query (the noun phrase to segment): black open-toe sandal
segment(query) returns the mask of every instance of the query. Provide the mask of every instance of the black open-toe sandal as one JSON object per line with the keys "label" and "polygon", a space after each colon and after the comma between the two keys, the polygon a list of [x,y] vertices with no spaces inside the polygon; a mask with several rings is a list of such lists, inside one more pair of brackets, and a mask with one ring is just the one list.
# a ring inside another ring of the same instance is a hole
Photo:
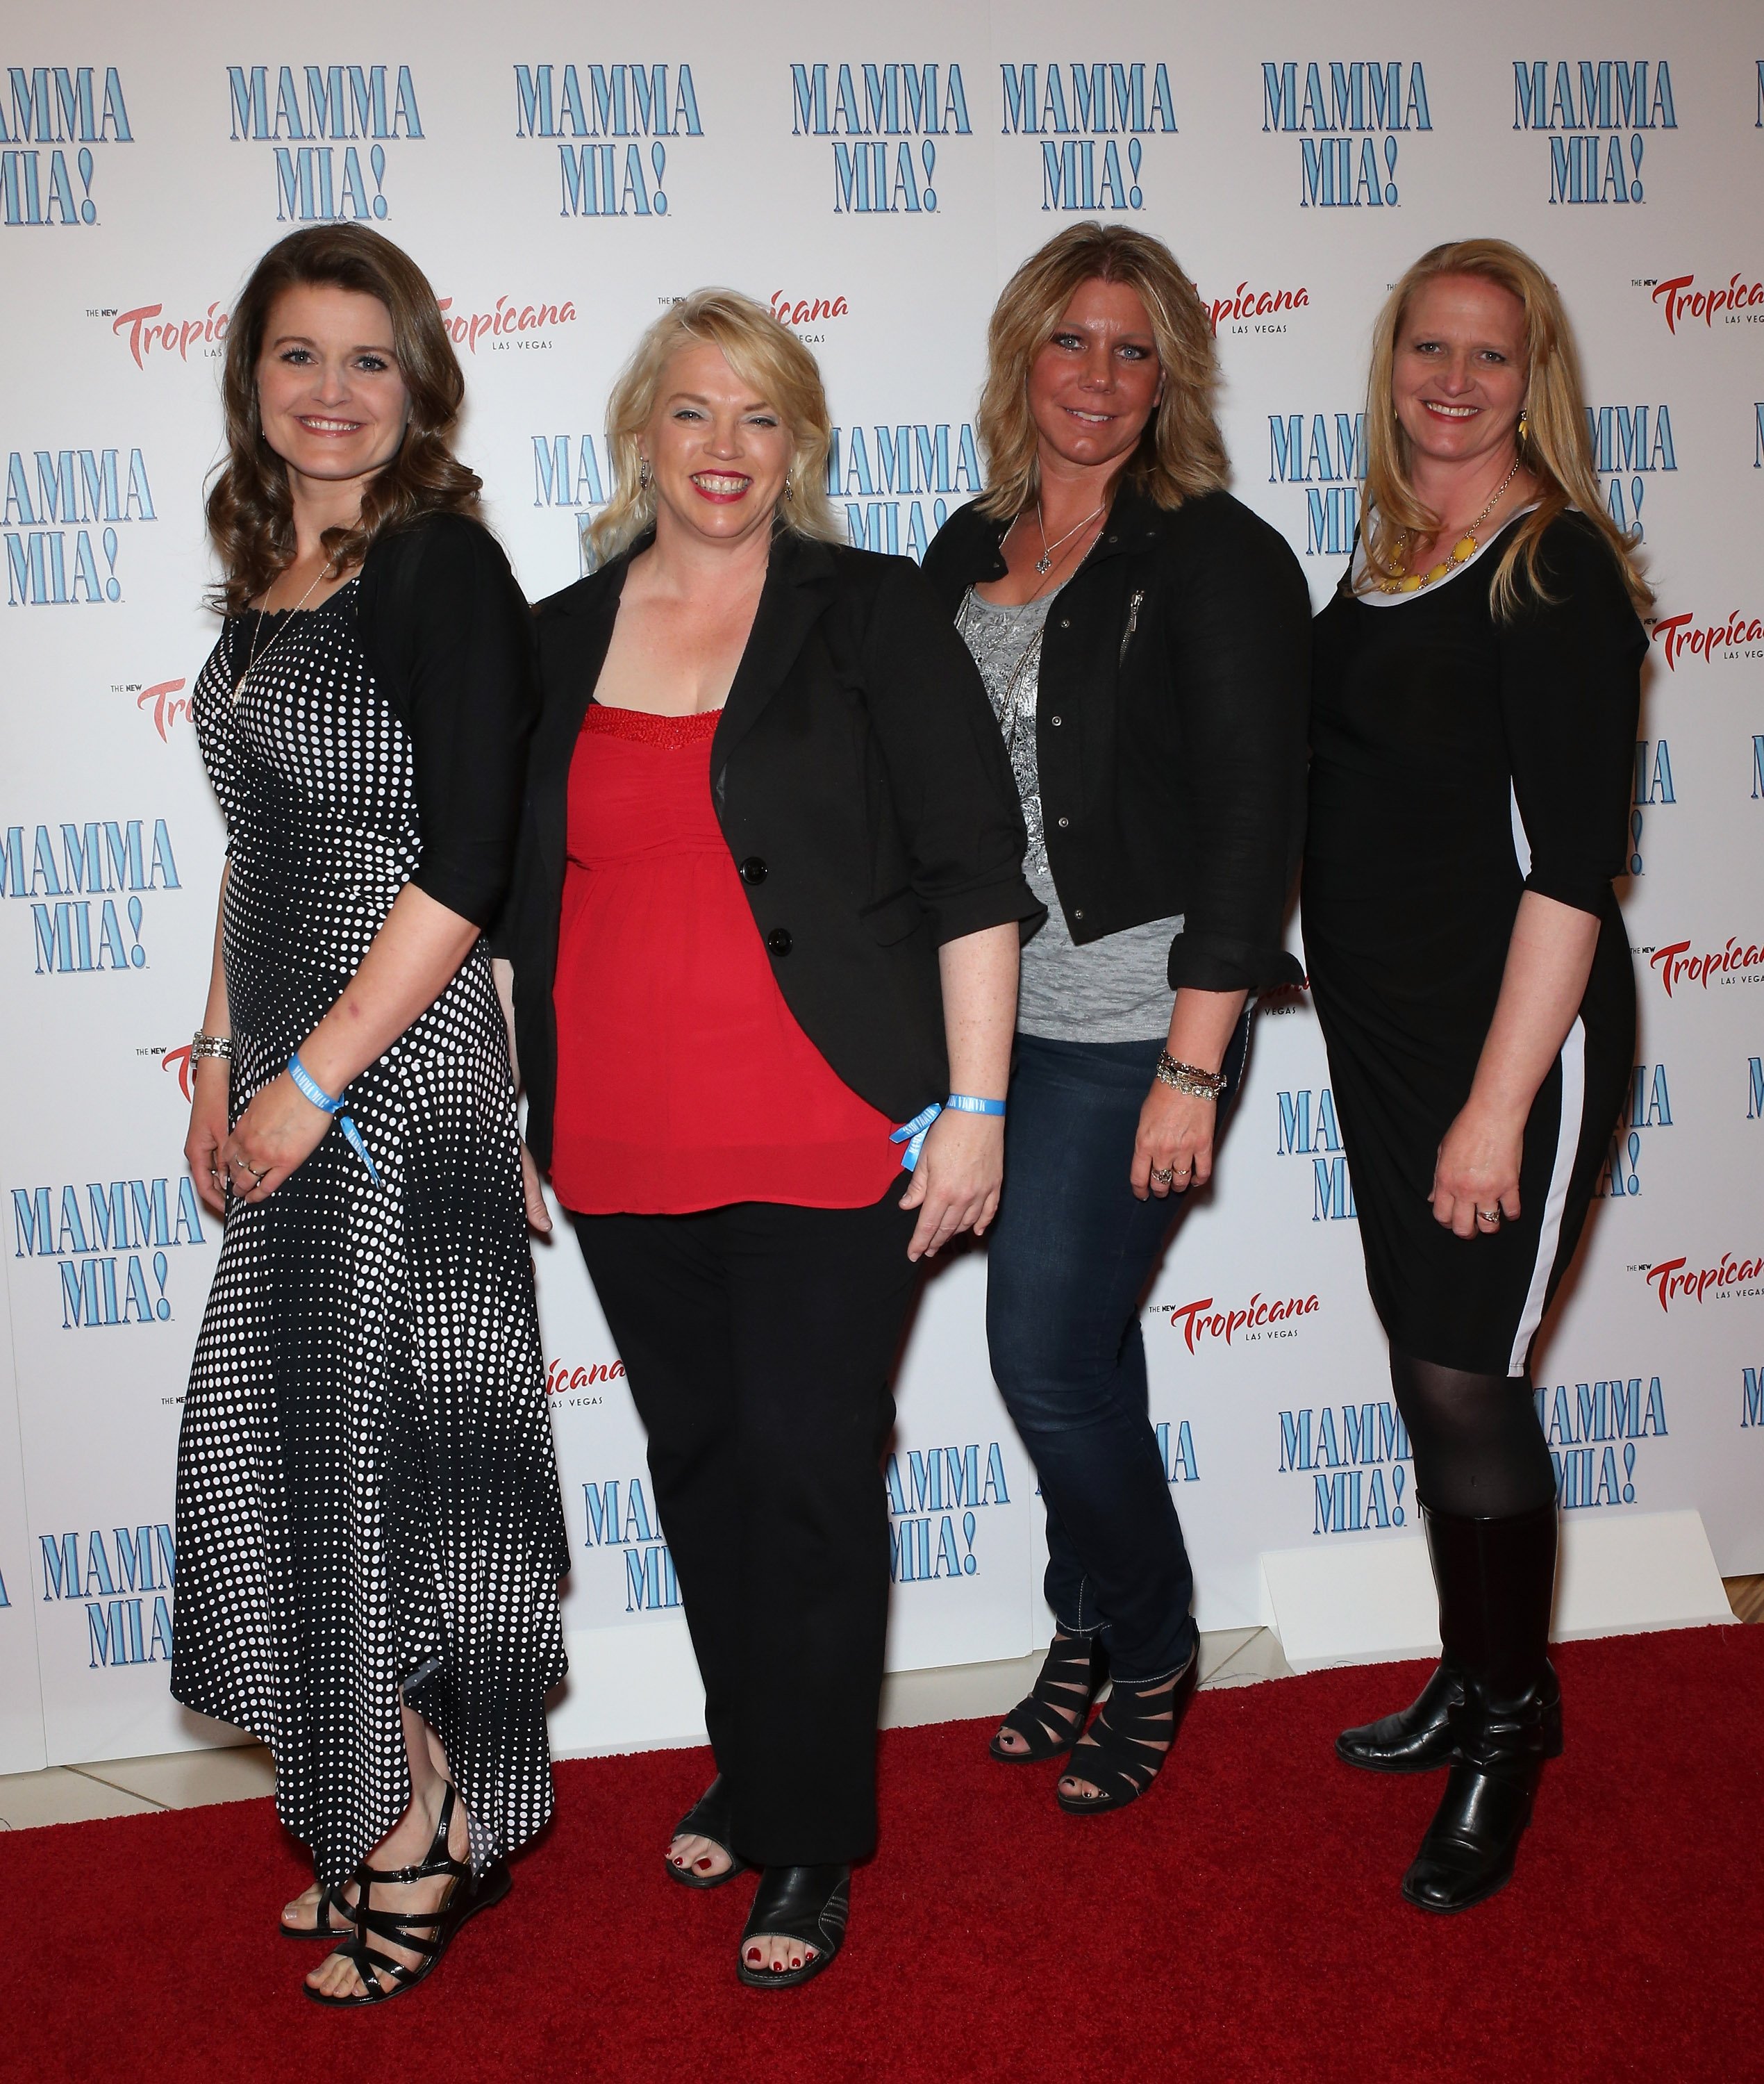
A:
{"label": "black open-toe sandal", "polygon": [[[352,1878],[357,1891],[357,1902],[349,1912],[355,1935],[335,1951],[349,1959],[364,1988],[360,1993],[332,1996],[303,1984],[307,1995],[318,2003],[336,2008],[357,2008],[387,2001],[417,1986],[433,1971],[459,1929],[471,1917],[501,1900],[512,1886],[508,1868],[499,1860],[478,1874],[449,1854],[448,1842],[455,1790],[448,1785],[434,1838],[422,1864],[396,1870],[378,1870],[362,1862]],[[374,1885],[404,1885],[442,1874],[452,1879],[450,1890],[438,1908],[425,1912],[374,1908],[370,1896]],[[422,1957],[415,1967],[400,1962],[372,1946],[371,1936],[396,1945]]]}
{"label": "black open-toe sandal", "polygon": [[735,1854],[730,1843],[732,1825],[732,1798],[721,1773],[675,1828],[674,1837],[689,1835],[704,1837],[730,1858],[730,1867],[715,1874],[700,1874],[676,1866],[670,1854],[664,1854],[665,1869],[673,1880],[695,1889],[713,1889],[748,1870],[749,1864]]}
{"label": "black open-toe sandal", "polygon": [[[750,1987],[770,1989],[803,1984],[830,1967],[842,1946],[848,1914],[850,1868],[844,1864],[768,1867],[764,1870],[742,1935],[738,1963],[738,1980]],[[785,1936],[815,1951],[798,1968],[774,1970],[749,1967],[747,1957],[748,1942],[764,1935]]]}
{"label": "black open-toe sandal", "polygon": [[[323,1887],[315,1910],[315,1922],[312,1926],[292,1925],[285,1920],[279,1921],[279,1929],[283,1937],[298,1941],[325,1940],[344,1942],[354,1936],[353,1909],[341,1893],[341,1885],[328,1884]],[[342,1921],[332,1922],[333,1911]]]}
{"label": "black open-toe sandal", "polygon": [[1198,1678],[1198,1649],[1168,1691],[1161,1685],[1147,1696],[1146,1689],[1117,1684],[1082,1741],[1074,1748],[1067,1773],[1091,1783],[1098,1791],[1088,1798],[1055,1789],[1059,1807],[1068,1814],[1085,1815],[1121,1809],[1135,1800],[1151,1785],[1167,1758]]}
{"label": "black open-toe sandal", "polygon": [[[1055,1636],[1032,1692],[1004,1718],[1001,1730],[990,1740],[990,1756],[1007,1764],[1033,1764],[1058,1757],[1072,1748],[1084,1728],[1087,1712],[1107,1673],[1107,1654],[1100,1636],[1086,1639]],[[1025,1740],[1026,1748],[1017,1751],[1000,1747],[1002,1730],[1010,1730]],[[1072,1718],[1068,1722],[1061,1710],[1070,1709]]]}

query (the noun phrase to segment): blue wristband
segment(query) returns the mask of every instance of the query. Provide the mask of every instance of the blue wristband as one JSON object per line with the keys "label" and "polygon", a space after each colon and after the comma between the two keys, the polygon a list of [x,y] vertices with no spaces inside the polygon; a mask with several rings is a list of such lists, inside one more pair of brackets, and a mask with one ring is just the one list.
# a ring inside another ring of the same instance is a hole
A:
{"label": "blue wristband", "polygon": [[287,1068],[292,1081],[305,1098],[330,1116],[335,1116],[341,1112],[345,1104],[345,1099],[332,1097],[307,1071],[295,1053],[290,1057]]}
{"label": "blue wristband", "polygon": [[379,1177],[363,1139],[353,1120],[343,1112],[347,1100],[331,1096],[312,1077],[295,1053],[290,1055],[287,1068],[292,1082],[306,1099],[333,1118],[341,1117],[340,1126],[346,1140],[361,1158],[374,1185],[380,1184]]}
{"label": "blue wristband", "polygon": [[952,1093],[945,1103],[932,1103],[912,1120],[891,1132],[890,1142],[906,1144],[900,1167],[912,1172],[916,1169],[926,1134],[946,1106],[954,1112],[1003,1117],[1006,1111],[1005,1101]]}

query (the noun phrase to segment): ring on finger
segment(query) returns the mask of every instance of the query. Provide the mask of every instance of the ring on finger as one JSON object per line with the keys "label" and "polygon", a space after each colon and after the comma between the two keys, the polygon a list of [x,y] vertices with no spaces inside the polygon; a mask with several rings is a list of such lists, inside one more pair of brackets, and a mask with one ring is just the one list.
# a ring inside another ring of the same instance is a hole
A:
{"label": "ring on finger", "polygon": [[1478,1206],[1475,1209],[1475,1214],[1478,1221],[1497,1227],[1502,1218],[1502,1210],[1498,1205],[1493,1208],[1486,1209]]}
{"label": "ring on finger", "polygon": [[1174,1167],[1153,1168],[1150,1177],[1160,1184],[1170,1185],[1175,1177]]}

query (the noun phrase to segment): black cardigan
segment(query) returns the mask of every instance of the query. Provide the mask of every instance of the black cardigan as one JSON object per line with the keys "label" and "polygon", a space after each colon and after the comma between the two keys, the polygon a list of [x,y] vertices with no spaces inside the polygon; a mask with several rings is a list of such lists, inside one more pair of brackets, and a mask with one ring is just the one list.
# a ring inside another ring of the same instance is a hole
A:
{"label": "black cardigan", "polygon": [[[1123,485],[1095,544],[1049,610],[1039,671],[1036,748],[1050,868],[1072,939],[1081,945],[1150,920],[1184,914],[1168,961],[1170,984],[1225,992],[1302,981],[1301,966],[1283,947],[1284,912],[1301,841],[1306,756],[1310,611],[1305,579],[1285,540],[1229,494],[1220,491],[1166,510]],[[1001,544],[1008,524],[968,506],[951,515],[928,550],[923,569],[952,617],[969,586],[1005,574]]]}
{"label": "black cardigan", "polygon": [[411,736],[421,855],[411,881],[438,902],[482,927],[492,922],[505,899],[512,875],[527,747],[538,710],[531,614],[499,543],[480,523],[458,515],[436,514],[377,537],[365,558],[355,604],[357,634],[377,682]]}
{"label": "black cardigan", "polygon": [[[715,811],[790,1012],[841,1078],[875,1108],[903,1122],[949,1091],[937,950],[944,942],[1007,922],[1039,925],[1046,914],[1021,876],[1024,827],[1007,757],[977,670],[911,562],[778,535],[755,621],[712,744],[711,771]],[[515,887],[500,939],[514,965],[518,1044],[529,1103],[527,1141],[540,1165],[549,1167],[558,1048],[552,998],[565,870],[569,772],[582,721],[604,663],[629,561],[647,539],[538,609],[543,715],[532,745]]]}

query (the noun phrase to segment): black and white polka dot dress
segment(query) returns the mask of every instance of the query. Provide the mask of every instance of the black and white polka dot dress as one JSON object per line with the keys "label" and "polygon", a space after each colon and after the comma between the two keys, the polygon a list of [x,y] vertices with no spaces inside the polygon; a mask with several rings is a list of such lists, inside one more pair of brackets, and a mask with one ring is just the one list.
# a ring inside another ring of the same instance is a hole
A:
{"label": "black and white polka dot dress", "polygon": [[[186,1705],[252,1730],[273,1748],[281,1819],[314,1849],[319,1878],[341,1881],[397,1819],[409,1797],[397,1705],[400,1686],[442,1738],[483,1857],[528,1839],[550,1814],[552,1789],[543,1696],[565,1670],[556,1585],[569,1563],[545,1399],[505,1027],[481,941],[437,1002],[349,1087],[349,1108],[379,1174],[379,1185],[336,1129],[266,1203],[232,1206],[192,1366],[180,1440],[173,1694]],[[355,581],[310,613],[230,623],[195,687],[192,713],[230,832],[222,936],[233,1036],[232,1118],[281,1070],[355,970],[422,854],[412,739],[374,676],[356,631]],[[254,638],[260,656],[235,701]]]}

